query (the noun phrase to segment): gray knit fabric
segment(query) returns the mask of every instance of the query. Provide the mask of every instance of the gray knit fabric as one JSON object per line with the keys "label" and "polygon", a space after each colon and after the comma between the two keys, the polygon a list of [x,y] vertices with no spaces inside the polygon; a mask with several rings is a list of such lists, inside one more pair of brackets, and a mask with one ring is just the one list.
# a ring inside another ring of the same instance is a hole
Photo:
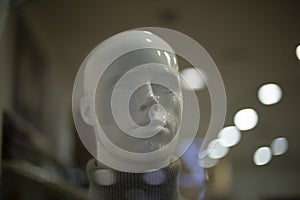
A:
{"label": "gray knit fabric", "polygon": [[175,161],[165,168],[147,173],[130,173],[117,171],[104,166],[98,162],[94,158],[88,162],[87,171],[90,183],[89,196],[89,200],[179,200],[178,185],[177,187],[178,180],[178,176],[181,168],[181,164],[179,160]]}

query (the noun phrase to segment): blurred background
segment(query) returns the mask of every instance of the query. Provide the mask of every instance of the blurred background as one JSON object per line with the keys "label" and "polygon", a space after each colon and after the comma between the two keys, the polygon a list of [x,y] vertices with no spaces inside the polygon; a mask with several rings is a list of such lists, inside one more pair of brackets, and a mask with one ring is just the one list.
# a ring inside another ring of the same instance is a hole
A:
{"label": "blurred background", "polygon": [[[92,158],[81,142],[74,127],[71,110],[71,94],[76,73],[85,57],[98,43],[115,34],[132,28],[154,26],[170,28],[185,33],[200,43],[209,53],[219,68],[225,84],[227,95],[227,115],[224,127],[219,135],[223,142],[201,162],[197,159],[202,138],[196,138],[194,143],[182,158],[183,167],[180,179],[180,192],[185,199],[276,200],[285,200],[300,199],[300,127],[300,92],[300,46],[300,2],[287,0],[283,1],[181,1],[177,0],[151,1],[51,0],[0,0],[0,103],[1,199],[22,200],[33,199],[87,199],[88,182],[85,171],[86,162]],[[206,131],[210,115],[210,107],[208,91],[201,77],[197,77],[187,64],[179,69],[191,82],[198,96],[202,120],[200,124],[199,132]]]}

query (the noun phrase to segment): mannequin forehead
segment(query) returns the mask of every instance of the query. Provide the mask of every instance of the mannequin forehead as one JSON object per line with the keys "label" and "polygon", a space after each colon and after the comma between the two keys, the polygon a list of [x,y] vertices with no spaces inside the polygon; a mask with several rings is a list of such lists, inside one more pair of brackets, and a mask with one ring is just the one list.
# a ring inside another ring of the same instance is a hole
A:
{"label": "mannequin forehead", "polygon": [[[176,57],[173,53],[161,50],[153,49],[144,49],[140,50],[136,50],[128,53],[120,57],[111,64],[105,71],[102,77],[101,78],[103,83],[107,84],[108,85],[114,85],[121,76],[131,69],[139,65],[141,65],[147,63],[158,63],[174,69],[178,71],[178,67],[176,63]],[[148,65],[151,67],[151,64]]]}

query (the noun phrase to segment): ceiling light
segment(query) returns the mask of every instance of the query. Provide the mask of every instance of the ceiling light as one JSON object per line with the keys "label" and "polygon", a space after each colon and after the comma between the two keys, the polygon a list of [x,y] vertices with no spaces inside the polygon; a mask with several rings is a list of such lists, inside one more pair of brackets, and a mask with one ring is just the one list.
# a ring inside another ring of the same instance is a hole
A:
{"label": "ceiling light", "polygon": [[296,55],[298,60],[300,60],[300,46],[299,44],[296,48]]}
{"label": "ceiling light", "polygon": [[261,103],[266,105],[270,105],[278,103],[281,100],[282,96],[282,91],[280,87],[277,84],[271,83],[267,84],[266,84],[260,87],[258,91],[258,97]]}
{"label": "ceiling light", "polygon": [[204,89],[206,85],[205,81],[205,77],[204,73],[199,71],[194,68],[189,68],[182,70],[181,74],[182,74],[184,79],[182,82],[184,88],[190,90],[197,90]]}
{"label": "ceiling light", "polygon": [[277,138],[272,141],[271,146],[272,152],[274,156],[275,154],[275,156],[284,154],[288,149],[288,142],[286,138],[282,137],[278,138]]}
{"label": "ceiling light", "polygon": [[213,159],[207,156],[203,157],[205,158],[199,159],[199,163],[198,161],[200,167],[205,168],[211,168],[217,165],[218,161],[217,159]]}
{"label": "ceiling light", "polygon": [[223,128],[220,132],[218,136],[218,137],[220,140],[221,145],[225,147],[228,147],[236,145],[240,140],[241,138],[241,134],[239,130],[234,126],[230,126]]}
{"label": "ceiling light", "polygon": [[236,127],[240,130],[244,131],[252,129],[257,125],[258,121],[258,115],[256,111],[254,109],[250,108],[245,108],[247,109],[243,109],[237,112],[234,117],[234,123]]}
{"label": "ceiling light", "polygon": [[272,156],[271,149],[268,147],[261,147],[257,149],[254,154],[253,159],[255,164],[259,166],[268,164],[271,160]]}
{"label": "ceiling light", "polygon": [[208,156],[213,159],[219,159],[227,155],[229,151],[229,148],[224,146],[220,143],[220,139],[214,139],[216,140],[212,140],[208,145]]}

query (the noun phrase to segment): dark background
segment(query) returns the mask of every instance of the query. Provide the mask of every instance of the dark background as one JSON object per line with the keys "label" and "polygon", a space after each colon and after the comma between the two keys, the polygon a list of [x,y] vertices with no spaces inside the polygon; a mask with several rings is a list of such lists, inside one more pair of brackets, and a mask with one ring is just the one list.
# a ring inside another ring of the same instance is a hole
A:
{"label": "dark background", "polygon": [[[295,54],[296,47],[300,42],[300,1],[188,1],[178,0],[150,1],[50,0],[7,1],[2,0],[0,6],[2,14],[0,19],[0,108],[2,152],[1,167],[1,199],[23,200],[32,199],[85,199],[88,186],[85,174],[85,164],[92,157],[81,143],[74,128],[71,110],[71,96],[74,79],[77,71],[84,58],[98,43],[115,34],[132,28],[152,26],[171,28],[187,34],[199,42],[208,52],[216,63],[223,77],[226,89],[228,110],[225,126],[233,124],[233,116],[240,108],[251,107],[256,109],[260,118],[258,126],[253,130],[244,132],[241,142],[230,150],[229,154],[219,161],[218,165],[202,173],[201,178],[210,177],[205,183],[200,181],[189,186],[181,185],[181,194],[188,199],[200,199],[206,190],[208,199],[258,200],[263,199],[300,199],[300,144],[300,109],[299,105],[300,99],[299,89],[300,85],[300,63]],[[275,158],[266,166],[255,166],[252,159],[254,151],[260,146],[269,145],[272,140],[280,136],[286,137],[290,145],[287,154]],[[283,100],[274,106],[263,106],[257,99],[257,89],[266,82],[275,82],[283,89]],[[200,99],[208,91],[200,91],[196,93]],[[185,165],[182,174],[190,173]],[[204,125],[210,118],[204,117]],[[205,107],[203,113],[210,112]]]}

